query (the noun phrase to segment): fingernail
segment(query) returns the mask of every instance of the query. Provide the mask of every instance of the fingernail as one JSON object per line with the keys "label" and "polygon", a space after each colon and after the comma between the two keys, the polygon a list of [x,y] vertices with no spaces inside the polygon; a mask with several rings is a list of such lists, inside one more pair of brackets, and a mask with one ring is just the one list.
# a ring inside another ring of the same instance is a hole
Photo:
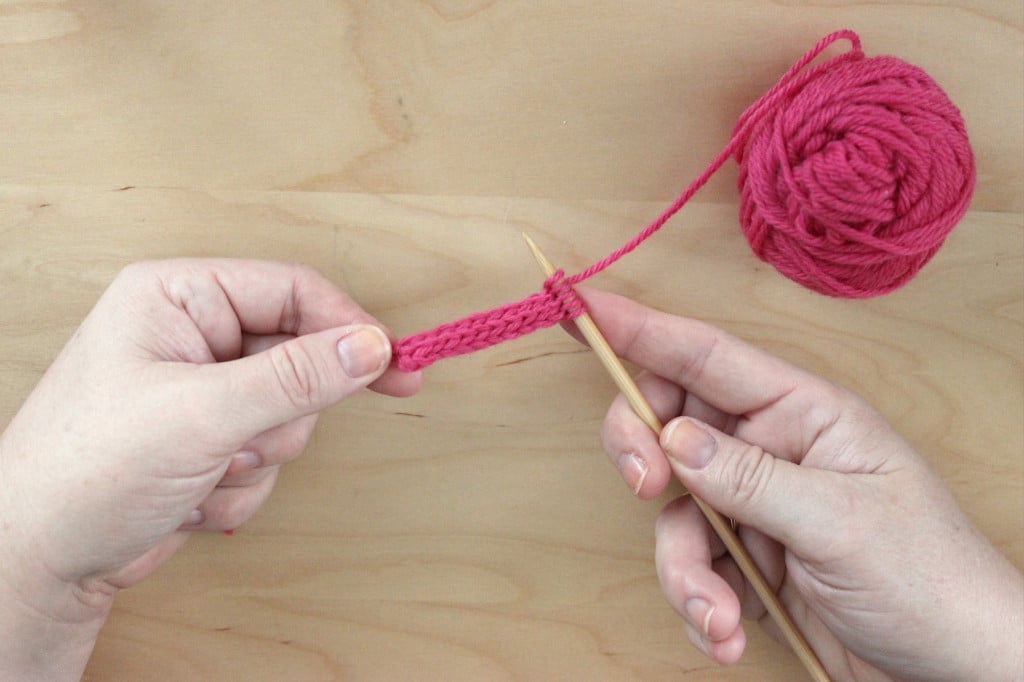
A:
{"label": "fingernail", "polygon": [[201,524],[204,520],[204,515],[202,511],[198,509],[193,509],[189,514],[186,521],[186,524],[196,526]]}
{"label": "fingernail", "polygon": [[241,451],[232,456],[232,460],[229,466],[229,473],[238,473],[240,472],[254,470],[262,466],[262,459],[259,454],[251,451]]}
{"label": "fingernail", "polygon": [[704,428],[688,418],[680,418],[671,422],[661,434],[661,444],[668,456],[683,466],[690,469],[702,469],[710,462],[714,455],[717,447],[717,443],[713,436]]}
{"label": "fingernail", "polygon": [[686,600],[684,606],[687,616],[690,621],[695,627],[699,627],[705,636],[710,638],[710,634],[709,630],[711,617],[715,609],[708,601],[702,598],[697,597]]}
{"label": "fingernail", "polygon": [[617,462],[617,466],[621,476],[629,487],[634,495],[638,495],[641,489],[649,470],[648,464],[634,453],[630,452],[626,452],[619,456]]}
{"label": "fingernail", "polygon": [[371,325],[352,326],[349,332],[338,342],[337,346],[341,364],[345,372],[349,377],[358,379],[375,373],[383,369],[390,360],[391,354],[390,341],[380,329]]}

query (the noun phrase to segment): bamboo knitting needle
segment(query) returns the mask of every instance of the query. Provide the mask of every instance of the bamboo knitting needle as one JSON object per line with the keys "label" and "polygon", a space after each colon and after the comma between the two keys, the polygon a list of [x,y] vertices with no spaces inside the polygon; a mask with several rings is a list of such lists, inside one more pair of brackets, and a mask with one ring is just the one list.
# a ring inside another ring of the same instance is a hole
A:
{"label": "bamboo knitting needle", "polygon": [[[828,674],[775,593],[769,587],[764,577],[727,519],[695,495],[690,495],[723,543],[745,577],[750,583],[795,653],[815,682],[831,682]],[[588,313],[584,312],[573,320],[637,415],[659,437],[663,426],[642,394]],[[523,233],[524,238],[538,263],[547,276],[551,276],[556,269],[527,234]]]}

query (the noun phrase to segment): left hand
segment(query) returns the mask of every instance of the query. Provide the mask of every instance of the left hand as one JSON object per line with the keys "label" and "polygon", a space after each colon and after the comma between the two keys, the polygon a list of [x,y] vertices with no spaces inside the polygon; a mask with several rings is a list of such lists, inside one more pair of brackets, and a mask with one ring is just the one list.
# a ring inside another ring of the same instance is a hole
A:
{"label": "left hand", "polygon": [[389,370],[390,344],[379,323],[313,269],[276,263],[218,260],[181,260],[138,264],[124,270],[103,295],[0,438],[0,641],[0,677],[13,672],[27,677],[76,676],[86,664],[81,655],[62,661],[65,649],[89,649],[117,590],[139,583],[182,546],[193,530],[232,530],[250,518],[271,493],[280,465],[297,457],[309,440],[319,412],[366,386],[397,397],[418,391],[422,376]]}

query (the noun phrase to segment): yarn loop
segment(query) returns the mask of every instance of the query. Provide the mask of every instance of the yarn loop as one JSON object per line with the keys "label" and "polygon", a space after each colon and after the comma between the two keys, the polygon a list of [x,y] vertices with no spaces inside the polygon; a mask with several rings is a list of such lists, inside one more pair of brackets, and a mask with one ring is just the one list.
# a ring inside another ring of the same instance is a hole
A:
{"label": "yarn loop", "polygon": [[[975,163],[961,114],[934,80],[918,67],[891,56],[865,57],[857,34],[844,29],[824,38],[795,63],[767,93],[751,105],[738,119],[729,142],[700,175],[657,218],[613,253],[569,278],[560,271],[546,281],[543,290],[521,301],[482,312],[397,341],[393,350],[398,369],[413,372],[443,358],[484,348],[580,315],[585,307],[571,287],[611,265],[659,230],[731,157],[738,162],[739,222],[753,252],[793,281],[825,295],[861,299],[890,292],[908,282],[935,254],[968,207],[975,184]],[[851,43],[851,49],[816,66],[808,67],[829,45],[843,38]]]}

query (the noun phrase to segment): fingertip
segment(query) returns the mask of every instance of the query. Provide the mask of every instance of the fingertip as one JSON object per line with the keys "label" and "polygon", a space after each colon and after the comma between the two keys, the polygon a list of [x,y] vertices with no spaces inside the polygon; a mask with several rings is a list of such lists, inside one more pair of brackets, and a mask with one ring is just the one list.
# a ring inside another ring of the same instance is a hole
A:
{"label": "fingertip", "polygon": [[178,530],[183,531],[201,530],[206,519],[204,512],[198,508],[190,511],[186,518],[182,520],[181,524],[179,525]]}
{"label": "fingertip", "polygon": [[741,628],[739,604],[735,596],[722,581],[710,573],[702,575],[698,573],[691,578],[691,596],[687,598],[683,605],[682,614],[690,624],[694,627],[711,643],[726,642],[735,635],[736,631]]}
{"label": "fingertip", "polygon": [[658,542],[671,543],[678,536],[686,535],[690,524],[695,520],[699,514],[691,497],[687,495],[681,495],[666,503],[660,511],[655,520],[655,537]]}
{"label": "fingertip", "polygon": [[621,477],[627,486],[634,495],[639,497],[647,477],[649,471],[649,467],[645,460],[632,451],[622,453],[617,457],[615,463]]}
{"label": "fingertip", "polygon": [[688,639],[699,651],[719,665],[729,666],[733,665],[739,661],[745,649],[746,641],[746,635],[742,626],[738,626],[726,638],[713,642],[699,627],[687,622],[685,629]]}
{"label": "fingertip", "polygon": [[661,495],[665,490],[671,479],[671,471],[665,459],[661,458],[648,458],[644,460],[647,467],[646,475],[638,489],[634,490],[634,494],[641,500],[651,500]]}
{"label": "fingertip", "polygon": [[660,445],[670,460],[675,464],[679,474],[687,474],[689,470],[699,470],[705,468],[714,456],[718,446],[717,442],[707,426],[690,417],[680,417],[673,420],[666,425],[659,437]]}
{"label": "fingertip", "polygon": [[723,665],[733,665],[739,661],[745,649],[746,639],[745,632],[741,624],[737,624],[733,632],[721,640],[709,642],[710,655],[717,662]]}
{"label": "fingertip", "polygon": [[228,466],[223,475],[225,477],[234,477],[252,472],[261,468],[263,464],[261,456],[256,452],[252,450],[243,450],[236,453],[230,458]]}
{"label": "fingertip", "polygon": [[392,347],[390,339],[380,327],[370,324],[342,326],[339,330],[341,335],[337,342],[337,351],[343,370],[348,377],[369,382],[377,379],[388,369],[392,356]]}
{"label": "fingertip", "polygon": [[683,494],[673,499],[664,505],[657,519],[657,524],[667,523],[670,518],[678,515],[684,513],[684,508],[694,504],[690,496]]}
{"label": "fingertip", "polygon": [[738,600],[728,587],[718,580],[714,584],[708,586],[710,591],[717,592],[713,609],[704,616],[704,621],[701,625],[711,643],[727,642],[734,637],[737,631],[742,632],[741,616]]}
{"label": "fingertip", "polygon": [[642,500],[650,500],[660,495],[665,489],[671,478],[671,472],[663,457],[650,457],[648,452],[643,454],[632,451],[625,451],[613,459],[620,476],[632,494]]}
{"label": "fingertip", "polygon": [[[646,500],[656,497],[664,491],[672,476],[671,468],[664,452],[659,446],[657,437],[632,409],[624,396],[620,394],[613,401],[602,423],[600,435],[602,446],[629,489],[638,498]],[[650,402],[656,414],[662,419],[671,414],[678,413],[682,406],[683,399],[679,387],[660,377],[647,373],[643,373],[637,377],[637,385]]]}
{"label": "fingertip", "polygon": [[376,392],[394,397],[409,397],[416,394],[421,388],[424,380],[423,371],[404,372],[400,370],[392,363],[382,375],[369,384],[369,388]]}

